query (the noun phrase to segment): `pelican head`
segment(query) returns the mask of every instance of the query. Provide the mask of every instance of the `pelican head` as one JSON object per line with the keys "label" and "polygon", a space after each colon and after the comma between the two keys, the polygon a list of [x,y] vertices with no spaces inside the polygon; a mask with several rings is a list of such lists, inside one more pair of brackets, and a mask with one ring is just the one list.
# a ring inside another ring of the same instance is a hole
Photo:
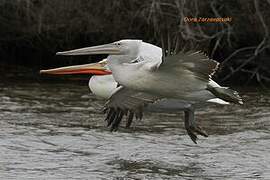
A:
{"label": "pelican head", "polygon": [[81,65],[67,66],[58,68],[43,70],[40,71],[41,74],[52,74],[56,75],[63,74],[87,74],[102,75],[106,75],[111,74],[111,72],[108,67],[107,64],[107,60],[105,59],[97,63],[93,63]]}
{"label": "pelican head", "polygon": [[128,55],[133,57],[137,57],[142,40],[137,40],[125,39],[127,40],[122,40],[107,44],[89,47],[72,50],[61,52],[57,52],[56,55],[83,55],[100,54],[119,55]]}

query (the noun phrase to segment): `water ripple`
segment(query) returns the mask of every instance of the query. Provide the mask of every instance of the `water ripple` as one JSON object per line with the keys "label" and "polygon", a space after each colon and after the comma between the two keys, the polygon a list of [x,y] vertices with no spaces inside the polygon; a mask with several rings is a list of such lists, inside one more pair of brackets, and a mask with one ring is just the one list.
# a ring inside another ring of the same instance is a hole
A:
{"label": "water ripple", "polygon": [[107,179],[214,179],[270,179],[270,156],[269,152],[270,146],[270,94],[259,95],[254,91],[242,92],[246,103],[242,106],[233,105],[229,106],[223,106],[211,105],[197,110],[196,115],[198,121],[209,134],[209,138],[200,138],[197,146],[193,144],[184,130],[182,111],[177,114],[168,114],[164,113],[154,114],[146,113],[144,120],[135,122],[132,128],[128,129],[120,128],[119,132],[111,133],[106,127],[100,110],[104,102],[90,95],[86,86],[66,84],[53,84],[23,83],[5,85],[0,91],[0,179]]}

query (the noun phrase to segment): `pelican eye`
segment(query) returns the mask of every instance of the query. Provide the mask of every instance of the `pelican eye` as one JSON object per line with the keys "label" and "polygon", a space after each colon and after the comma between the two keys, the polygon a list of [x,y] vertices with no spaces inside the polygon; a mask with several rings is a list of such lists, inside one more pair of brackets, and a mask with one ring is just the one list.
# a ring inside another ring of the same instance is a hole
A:
{"label": "pelican eye", "polygon": [[120,46],[122,44],[120,42],[116,42],[115,45]]}

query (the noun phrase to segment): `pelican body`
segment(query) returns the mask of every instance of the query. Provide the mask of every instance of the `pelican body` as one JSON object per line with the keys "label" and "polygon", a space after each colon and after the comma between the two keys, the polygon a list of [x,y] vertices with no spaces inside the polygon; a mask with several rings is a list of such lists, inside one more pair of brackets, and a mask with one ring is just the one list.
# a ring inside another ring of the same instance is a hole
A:
{"label": "pelican body", "polygon": [[94,77],[90,79],[89,86],[91,90],[100,96],[104,95],[105,98],[110,98],[106,104],[107,120],[112,130],[117,130],[120,122],[125,114],[128,118],[129,126],[134,114],[140,119],[142,116],[142,109],[147,105],[150,110],[166,109],[177,110],[185,108],[185,124],[188,134],[196,144],[197,134],[208,136],[195,122],[194,115],[194,104],[201,103],[206,101],[224,104],[235,103],[242,104],[242,100],[237,92],[219,85],[211,79],[211,75],[214,73],[218,66],[217,62],[209,59],[206,55],[200,52],[191,51],[187,52],[181,52],[175,55],[166,58],[162,56],[162,49],[154,45],[137,40],[122,40],[113,43],[61,52],[58,52],[57,55],[78,55],[101,54],[110,54],[107,58],[108,65],[106,72],[112,72],[113,76],[99,72],[103,77]]}
{"label": "pelican body", "polygon": [[[64,67],[45,70],[41,70],[40,73],[43,74],[64,75],[67,74],[93,74],[89,81],[88,85],[91,92],[99,98],[108,100],[120,87],[118,87],[118,83],[116,82],[108,69],[106,65],[106,60],[103,60],[98,63],[96,63],[81,65],[70,66]],[[145,108],[146,111],[151,112],[155,112],[159,113],[163,112],[170,113],[178,113],[183,110],[185,114],[185,123],[188,123],[190,121],[195,121],[194,116],[194,111],[189,103],[183,101],[171,99],[165,99],[149,105]],[[130,127],[132,120],[129,114],[127,121],[126,127]],[[117,129],[110,128],[112,131]],[[207,136],[206,132],[203,136]],[[101,69],[102,66],[105,69]],[[107,121],[109,125],[109,120],[107,120]],[[192,117],[193,119],[189,118]],[[221,102],[216,102],[219,103]]]}

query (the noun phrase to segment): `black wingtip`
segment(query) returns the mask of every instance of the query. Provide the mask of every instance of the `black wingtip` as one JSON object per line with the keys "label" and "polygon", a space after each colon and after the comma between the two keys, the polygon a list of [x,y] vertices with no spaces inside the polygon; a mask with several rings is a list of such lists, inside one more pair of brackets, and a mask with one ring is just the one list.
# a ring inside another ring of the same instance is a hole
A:
{"label": "black wingtip", "polygon": [[122,109],[118,108],[116,109],[112,107],[107,107],[102,110],[106,113],[106,117],[105,120],[107,123],[107,127],[110,127],[110,131],[112,132],[117,131],[119,127],[124,116],[127,116],[126,122],[126,126],[124,127],[128,128],[130,127],[133,121],[134,117],[136,117],[136,119],[141,120],[143,117],[143,109],[142,107],[137,109],[135,113],[133,110]]}
{"label": "black wingtip", "polygon": [[124,113],[123,111],[119,110],[117,115],[114,120],[111,126],[111,128],[113,131],[117,131],[119,127],[121,121],[123,117]]}
{"label": "black wingtip", "polygon": [[131,126],[134,116],[134,112],[130,111],[129,110],[129,115],[127,117],[126,124],[126,128],[129,128]]}

